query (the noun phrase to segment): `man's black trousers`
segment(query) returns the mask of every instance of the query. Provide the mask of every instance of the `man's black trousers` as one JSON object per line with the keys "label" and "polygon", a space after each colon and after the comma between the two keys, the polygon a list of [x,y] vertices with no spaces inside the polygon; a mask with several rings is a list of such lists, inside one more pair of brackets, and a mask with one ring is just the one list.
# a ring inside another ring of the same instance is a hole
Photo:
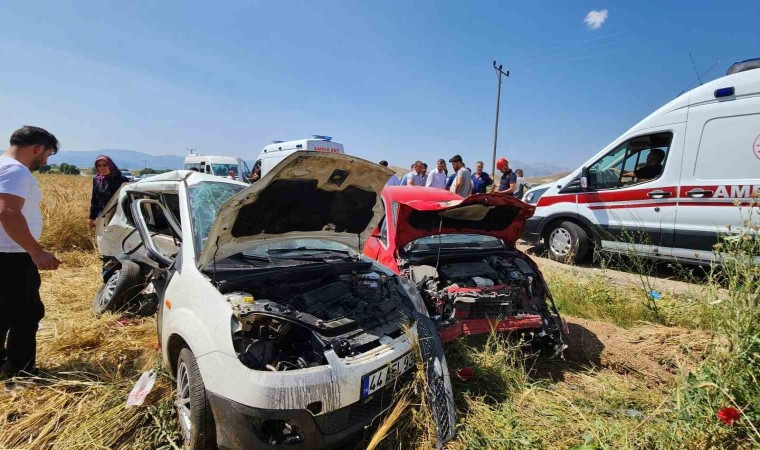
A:
{"label": "man's black trousers", "polygon": [[38,270],[28,253],[0,253],[0,361],[7,359],[14,370],[29,370],[35,366],[36,350],[36,333],[38,329],[38,323],[44,316],[44,307],[39,296],[40,278]]}

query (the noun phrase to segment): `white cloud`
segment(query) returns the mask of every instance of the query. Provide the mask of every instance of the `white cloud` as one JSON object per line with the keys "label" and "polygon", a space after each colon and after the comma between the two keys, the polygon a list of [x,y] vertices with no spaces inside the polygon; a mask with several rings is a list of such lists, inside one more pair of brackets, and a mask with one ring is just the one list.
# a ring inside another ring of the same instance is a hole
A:
{"label": "white cloud", "polygon": [[605,9],[598,11],[594,10],[590,11],[585,18],[584,21],[592,30],[596,30],[600,28],[606,20],[608,16],[608,11]]}

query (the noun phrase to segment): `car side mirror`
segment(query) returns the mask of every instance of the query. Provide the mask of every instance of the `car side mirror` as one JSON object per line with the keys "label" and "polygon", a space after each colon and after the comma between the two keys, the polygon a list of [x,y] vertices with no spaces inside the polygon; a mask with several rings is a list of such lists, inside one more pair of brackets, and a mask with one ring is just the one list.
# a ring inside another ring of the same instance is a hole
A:
{"label": "car side mirror", "polygon": [[147,204],[154,204],[161,208],[165,215],[169,217],[163,205],[158,200],[152,199],[138,199],[132,203],[131,208],[132,216],[137,230],[147,251],[149,257],[159,265],[159,268],[167,268],[172,264],[172,260],[164,256],[153,240],[147,227],[147,224],[142,209],[142,205]]}
{"label": "car side mirror", "polygon": [[586,190],[588,190],[588,182],[589,172],[588,168],[584,166],[581,171],[580,184],[581,189],[585,191]]}

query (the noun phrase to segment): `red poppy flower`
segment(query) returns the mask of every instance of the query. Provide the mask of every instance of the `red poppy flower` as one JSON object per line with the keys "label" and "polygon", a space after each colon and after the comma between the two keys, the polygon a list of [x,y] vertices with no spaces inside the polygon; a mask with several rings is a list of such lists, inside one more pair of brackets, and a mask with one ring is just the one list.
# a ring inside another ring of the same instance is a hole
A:
{"label": "red poppy flower", "polygon": [[741,416],[741,411],[733,407],[726,407],[719,410],[716,415],[719,420],[728,426],[732,426],[734,422],[738,420]]}
{"label": "red poppy flower", "polygon": [[456,371],[457,376],[461,379],[464,380],[468,380],[474,377],[474,372],[472,368],[470,367],[464,367],[457,370]]}

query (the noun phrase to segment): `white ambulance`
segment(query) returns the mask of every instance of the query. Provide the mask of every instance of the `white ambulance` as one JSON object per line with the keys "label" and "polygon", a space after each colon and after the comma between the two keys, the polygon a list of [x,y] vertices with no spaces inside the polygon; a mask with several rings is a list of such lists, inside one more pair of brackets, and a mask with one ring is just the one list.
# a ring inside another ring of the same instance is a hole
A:
{"label": "white ambulance", "polygon": [[637,124],[569,175],[553,183],[537,186],[526,193],[524,201],[536,205],[535,215],[527,221],[523,238],[533,242],[543,240],[552,259],[563,262],[578,262],[589,256],[593,248],[604,251],[633,252],[652,258],[703,264],[719,259],[713,249],[721,233],[735,231],[744,225],[752,206],[755,223],[760,217],[757,196],[760,192],[760,58],[734,64],[724,76],[680,95]]}
{"label": "white ambulance", "polygon": [[301,150],[345,154],[342,143],[333,142],[331,136],[313,135],[311,138],[287,141],[274,141],[270,144],[265,146],[254,163],[254,172],[260,167],[262,177],[281,161],[294,152]]}
{"label": "white ambulance", "polygon": [[228,177],[231,169],[235,174],[235,180],[249,183],[248,176],[250,172],[247,165],[242,159],[228,156],[220,156],[192,154],[185,157],[184,166],[184,170],[193,170],[202,173],[220,176],[224,177]]}

